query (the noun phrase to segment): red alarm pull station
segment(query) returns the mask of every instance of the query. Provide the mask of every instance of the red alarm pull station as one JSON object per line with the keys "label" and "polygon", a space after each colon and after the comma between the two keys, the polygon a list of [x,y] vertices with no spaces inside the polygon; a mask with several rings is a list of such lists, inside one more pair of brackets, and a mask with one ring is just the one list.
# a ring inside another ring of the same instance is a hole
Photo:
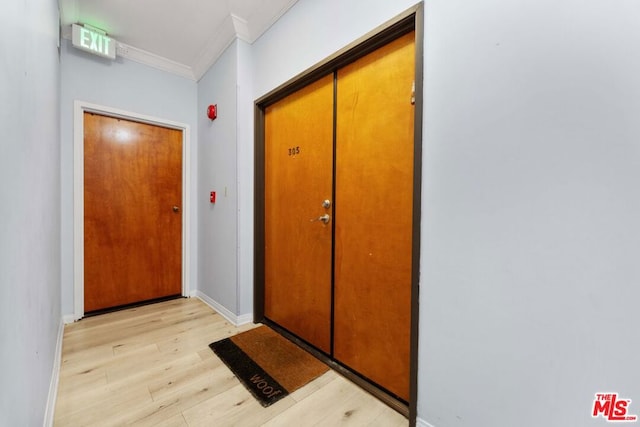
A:
{"label": "red alarm pull station", "polygon": [[216,193],[215,191],[211,191],[210,194],[210,203],[214,204],[216,201]]}
{"label": "red alarm pull station", "polygon": [[217,104],[211,104],[213,105],[209,105],[207,109],[207,115],[210,120],[215,120],[217,117]]}

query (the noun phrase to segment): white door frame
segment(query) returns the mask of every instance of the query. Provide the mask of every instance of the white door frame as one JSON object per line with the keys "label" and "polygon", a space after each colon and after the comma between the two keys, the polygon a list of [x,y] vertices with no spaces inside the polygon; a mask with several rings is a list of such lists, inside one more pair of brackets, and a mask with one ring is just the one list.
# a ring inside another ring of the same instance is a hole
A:
{"label": "white door frame", "polygon": [[189,125],[164,119],[158,118],[77,100],[74,104],[74,209],[74,308],[73,320],[80,320],[84,315],[84,112],[91,112],[113,117],[120,118],[163,127],[181,130],[183,135],[182,154],[182,282],[182,296],[188,296],[188,285],[190,281],[190,252],[189,248],[190,232],[190,217],[191,207],[189,201],[190,177],[191,173],[190,158],[190,130]]}

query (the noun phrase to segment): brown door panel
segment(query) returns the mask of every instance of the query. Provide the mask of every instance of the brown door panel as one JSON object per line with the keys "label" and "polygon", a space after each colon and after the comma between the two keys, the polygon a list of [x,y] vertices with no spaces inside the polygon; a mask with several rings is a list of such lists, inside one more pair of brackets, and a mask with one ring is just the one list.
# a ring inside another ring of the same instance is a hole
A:
{"label": "brown door panel", "polygon": [[87,312],[181,293],[182,225],[182,131],[89,113],[84,113],[84,281],[85,311]]}
{"label": "brown door panel", "polygon": [[333,158],[333,76],[330,75],[268,107],[265,113],[265,315],[269,318],[325,352],[330,352],[331,268],[332,235],[331,224],[316,220],[322,215],[333,215],[332,209],[322,207],[322,201],[332,199]]}
{"label": "brown door panel", "polygon": [[409,385],[413,175],[413,142],[414,114],[411,100],[414,77],[414,33],[409,33],[338,71],[337,86],[336,196],[334,358],[404,399],[409,400]]}

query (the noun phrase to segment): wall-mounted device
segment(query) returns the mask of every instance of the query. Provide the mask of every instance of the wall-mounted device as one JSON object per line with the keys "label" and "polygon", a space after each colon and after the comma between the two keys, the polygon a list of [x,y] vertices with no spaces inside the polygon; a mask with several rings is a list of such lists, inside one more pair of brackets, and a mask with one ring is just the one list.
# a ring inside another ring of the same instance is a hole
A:
{"label": "wall-mounted device", "polygon": [[207,115],[210,120],[215,120],[217,117],[217,103],[216,105],[212,104],[213,105],[209,105],[207,109]]}
{"label": "wall-mounted device", "polygon": [[115,59],[116,55],[116,41],[108,36],[106,32],[100,29],[91,26],[87,24],[82,25],[72,24],[72,45],[77,48],[105,58]]}

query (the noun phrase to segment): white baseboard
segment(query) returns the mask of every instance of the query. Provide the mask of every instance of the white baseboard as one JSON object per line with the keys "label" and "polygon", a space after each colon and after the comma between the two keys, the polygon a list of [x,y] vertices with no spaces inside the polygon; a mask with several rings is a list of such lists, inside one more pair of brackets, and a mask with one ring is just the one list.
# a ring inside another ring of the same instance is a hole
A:
{"label": "white baseboard", "polygon": [[252,313],[248,313],[248,314],[241,315],[237,317],[237,324],[236,326],[244,325],[245,324],[252,323],[253,321],[253,315]]}
{"label": "white baseboard", "polygon": [[416,427],[435,427],[433,425],[418,417],[417,419],[416,417]]}
{"label": "white baseboard", "polygon": [[49,391],[43,424],[44,427],[53,427],[55,406],[56,405],[59,377],[61,362],[62,346],[64,331],[64,321],[61,317],[59,324],[55,351]]}
{"label": "white baseboard", "polygon": [[190,296],[199,298],[227,320],[235,326],[239,326],[253,321],[253,316],[251,313],[238,316],[219,303],[200,291],[199,290],[191,291]]}
{"label": "white baseboard", "polygon": [[[241,315],[236,315],[219,303],[209,297],[200,291],[194,290],[189,293],[188,297],[196,297],[200,299],[230,322],[236,326],[239,326],[253,322],[253,314],[249,313]],[[68,314],[63,316],[62,320],[64,324],[70,324],[80,320],[73,314]]]}
{"label": "white baseboard", "polygon": [[62,317],[62,320],[64,324],[70,324],[80,319],[76,319],[75,315],[73,314],[67,314]]}

